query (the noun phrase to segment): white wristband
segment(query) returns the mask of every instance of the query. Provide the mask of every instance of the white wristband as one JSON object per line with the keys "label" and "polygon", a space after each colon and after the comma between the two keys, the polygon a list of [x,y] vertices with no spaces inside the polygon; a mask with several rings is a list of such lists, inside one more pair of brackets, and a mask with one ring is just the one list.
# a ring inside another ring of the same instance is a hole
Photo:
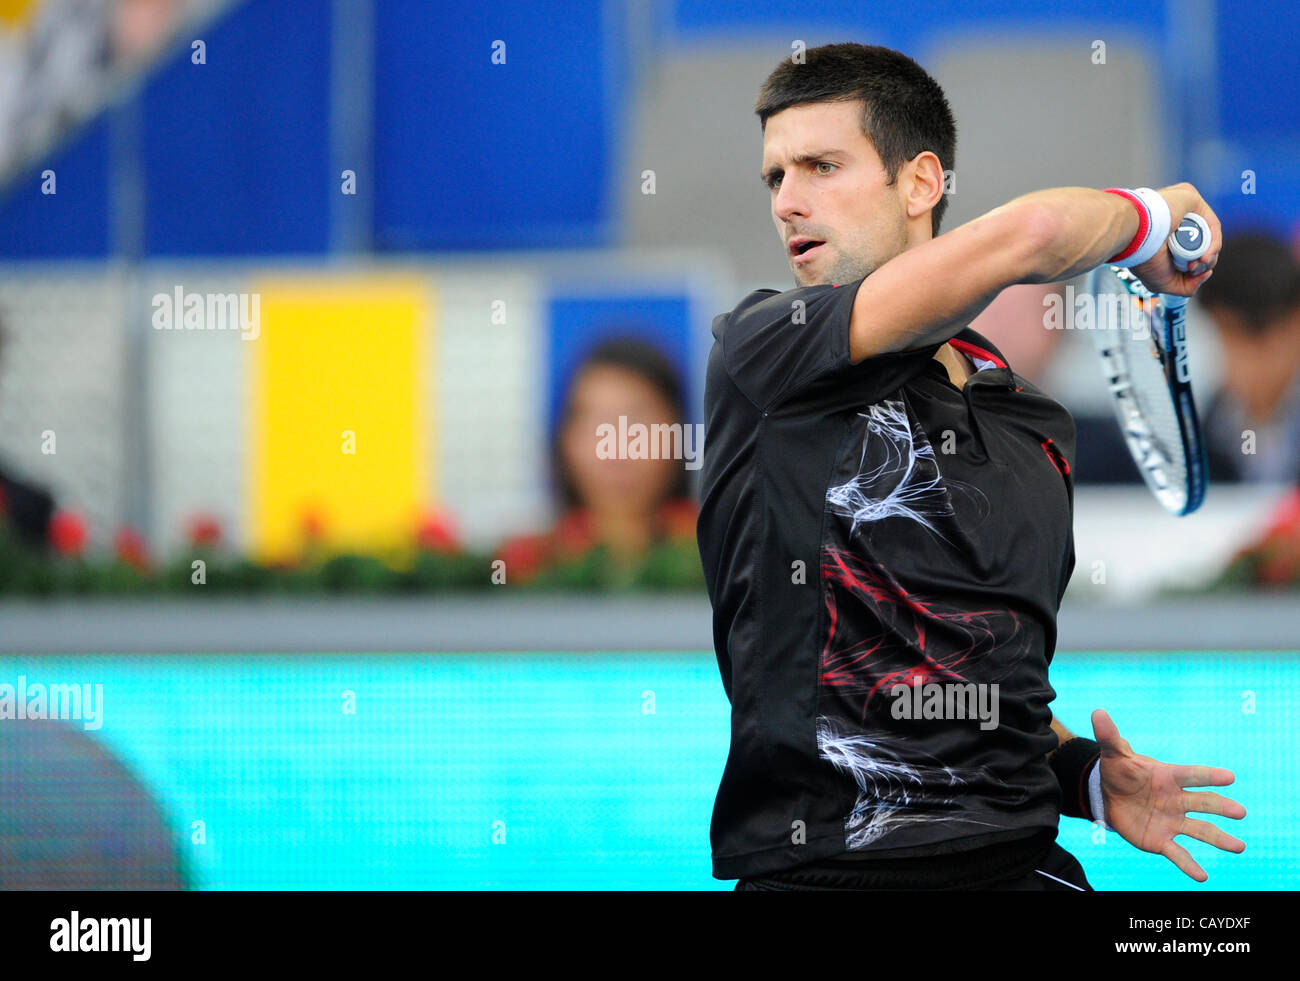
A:
{"label": "white wristband", "polygon": [[1105,822],[1104,813],[1104,801],[1101,788],[1100,759],[1093,766],[1088,779],[1088,793],[1093,820],[1100,821],[1107,830],[1115,830]]}
{"label": "white wristband", "polygon": [[1123,267],[1131,267],[1139,265],[1154,257],[1165,244],[1172,231],[1172,215],[1168,204],[1160,194],[1151,188],[1142,188],[1126,189],[1141,201],[1147,210],[1149,220],[1146,234],[1136,251],[1125,259],[1111,264]]}

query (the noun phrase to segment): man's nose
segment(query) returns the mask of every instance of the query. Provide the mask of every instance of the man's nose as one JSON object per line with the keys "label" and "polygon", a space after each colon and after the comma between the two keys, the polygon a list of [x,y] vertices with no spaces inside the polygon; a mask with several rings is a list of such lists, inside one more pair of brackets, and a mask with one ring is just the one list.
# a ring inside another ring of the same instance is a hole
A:
{"label": "man's nose", "polygon": [[807,202],[804,189],[795,177],[787,174],[783,178],[775,198],[773,207],[775,215],[783,221],[788,221],[793,216],[808,217]]}

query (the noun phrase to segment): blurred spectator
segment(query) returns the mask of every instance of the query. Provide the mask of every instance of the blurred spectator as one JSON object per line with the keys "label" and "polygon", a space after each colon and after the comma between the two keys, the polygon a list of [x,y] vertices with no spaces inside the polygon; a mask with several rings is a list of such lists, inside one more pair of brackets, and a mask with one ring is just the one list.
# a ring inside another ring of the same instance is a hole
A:
{"label": "blurred spectator", "polygon": [[[620,430],[620,416],[629,428],[635,425],[680,424],[684,438],[689,438],[682,384],[674,365],[656,347],[631,337],[606,340],[587,355],[573,376],[552,442],[552,467],[560,517],[552,531],[511,539],[501,550],[508,568],[524,578],[549,563],[575,559],[603,545],[617,566],[627,570],[640,562],[655,545],[669,539],[687,541],[694,548],[697,505],[691,496],[684,459],[650,459],[600,458],[598,428],[606,424]],[[682,442],[682,448],[700,452],[698,444]]]}
{"label": "blurred spectator", "polygon": [[1223,385],[1205,413],[1204,424],[1212,480],[1226,481],[1300,483],[1300,264],[1282,242],[1267,234],[1249,233],[1226,238],[1214,273],[1201,287],[1196,297],[1212,319],[1223,348]]}
{"label": "blurred spectator", "polygon": [[0,525],[7,524],[17,539],[32,548],[43,550],[49,542],[51,520],[54,510],[54,502],[50,494],[41,488],[23,481],[0,465]]}

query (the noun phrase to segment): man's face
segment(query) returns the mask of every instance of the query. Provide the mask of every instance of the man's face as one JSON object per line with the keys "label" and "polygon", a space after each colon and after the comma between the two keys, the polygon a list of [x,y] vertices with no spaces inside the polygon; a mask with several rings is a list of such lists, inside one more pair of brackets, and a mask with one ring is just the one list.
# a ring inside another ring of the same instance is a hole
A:
{"label": "man's face", "polygon": [[[877,152],[861,129],[862,103],[856,100],[791,107],[768,118],[765,129],[762,175],[770,190],[773,219],[798,286],[844,284],[863,278],[906,248],[906,214],[898,186],[888,186],[888,176]],[[821,243],[804,248],[806,242]]]}
{"label": "man's face", "polygon": [[1300,311],[1274,320],[1263,330],[1252,330],[1241,315],[1226,307],[1215,307],[1208,311],[1215,326],[1222,351],[1220,361],[1223,367],[1222,384],[1226,391],[1257,413],[1274,411],[1290,383],[1300,360]]}

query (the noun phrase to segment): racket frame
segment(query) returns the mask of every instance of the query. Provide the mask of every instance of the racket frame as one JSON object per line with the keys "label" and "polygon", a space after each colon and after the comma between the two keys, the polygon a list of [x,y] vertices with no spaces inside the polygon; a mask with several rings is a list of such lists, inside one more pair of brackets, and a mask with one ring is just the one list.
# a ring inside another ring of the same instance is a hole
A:
{"label": "racket frame", "polygon": [[1149,454],[1157,443],[1148,435],[1149,447],[1142,446],[1143,433],[1153,433],[1131,391],[1131,374],[1127,380],[1118,368],[1124,357],[1107,339],[1120,337],[1121,325],[1108,330],[1098,323],[1093,333],[1104,377],[1112,395],[1114,409],[1132,457],[1149,489],[1161,504],[1174,515],[1184,516],[1200,508],[1208,486],[1208,463],[1205,444],[1193,396],[1188,367],[1186,328],[1187,297],[1152,293],[1129,268],[1105,265],[1089,272],[1086,289],[1091,294],[1101,320],[1100,278],[1110,273],[1124,285],[1127,300],[1137,299],[1147,310],[1148,329],[1153,330],[1178,426],[1186,480],[1181,491],[1173,487],[1163,471],[1153,466]]}

